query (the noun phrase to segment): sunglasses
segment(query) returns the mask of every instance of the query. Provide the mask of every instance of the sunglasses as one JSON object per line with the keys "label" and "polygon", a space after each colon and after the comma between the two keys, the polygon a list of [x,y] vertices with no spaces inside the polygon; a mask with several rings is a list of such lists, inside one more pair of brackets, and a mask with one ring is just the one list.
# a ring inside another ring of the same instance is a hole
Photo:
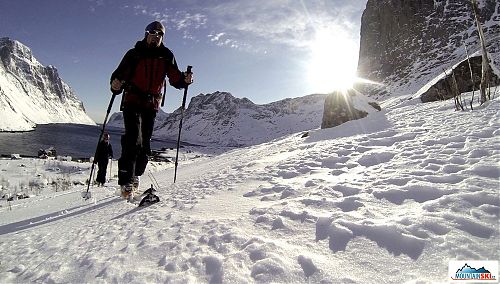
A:
{"label": "sunglasses", "polygon": [[161,36],[159,37],[163,36],[163,32],[156,30],[152,30],[154,31],[146,31],[149,35],[156,36]]}

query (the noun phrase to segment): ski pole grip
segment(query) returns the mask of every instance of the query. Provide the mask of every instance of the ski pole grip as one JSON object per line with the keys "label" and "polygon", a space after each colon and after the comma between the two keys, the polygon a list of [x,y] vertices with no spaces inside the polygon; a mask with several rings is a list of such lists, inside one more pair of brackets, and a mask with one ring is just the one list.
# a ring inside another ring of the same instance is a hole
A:
{"label": "ski pole grip", "polygon": [[113,95],[120,95],[124,90],[126,86],[126,82],[123,80],[122,79],[121,84],[122,84],[120,89],[119,90],[115,90],[111,89]]}
{"label": "ski pole grip", "polygon": [[192,70],[192,66],[188,65],[187,68],[186,74],[187,72],[187,74],[192,73],[191,68]]}

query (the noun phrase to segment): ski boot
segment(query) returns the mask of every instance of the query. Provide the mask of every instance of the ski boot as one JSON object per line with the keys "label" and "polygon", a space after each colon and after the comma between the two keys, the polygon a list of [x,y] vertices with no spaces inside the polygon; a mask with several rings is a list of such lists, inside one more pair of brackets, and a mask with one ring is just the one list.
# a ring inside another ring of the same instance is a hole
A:
{"label": "ski boot", "polygon": [[133,198],[133,188],[132,184],[124,184],[126,185],[121,185],[121,196],[123,199],[130,200],[128,199]]}
{"label": "ski boot", "polygon": [[134,191],[138,192],[140,181],[140,176],[133,176],[132,185]]}

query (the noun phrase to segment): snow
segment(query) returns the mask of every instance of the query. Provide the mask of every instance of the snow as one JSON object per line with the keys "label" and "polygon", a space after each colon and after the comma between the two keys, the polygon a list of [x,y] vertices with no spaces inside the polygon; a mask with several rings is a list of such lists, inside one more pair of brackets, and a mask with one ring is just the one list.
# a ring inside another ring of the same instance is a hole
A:
{"label": "snow", "polygon": [[[316,94],[298,98],[286,99],[271,103],[262,105],[255,104],[246,98],[242,99],[236,98],[226,92],[216,92],[205,95],[201,94],[192,98],[184,114],[183,121],[183,136],[185,140],[198,145],[246,146],[260,144],[285,135],[318,127],[321,125],[324,103],[326,95],[322,94]],[[177,139],[180,116],[178,110],[171,115],[164,118],[164,123],[158,118],[155,131],[155,136],[165,139]]]}
{"label": "snow", "polygon": [[[34,185],[30,198],[0,203],[0,283],[42,282],[47,283],[196,283],[200,282],[219,283],[271,282],[276,283],[447,283],[448,263],[452,260],[498,260],[500,251],[499,224],[500,205],[499,194],[499,128],[500,99],[498,90],[495,99],[472,111],[456,112],[452,101],[424,104],[399,98],[386,102],[382,111],[331,129],[309,131],[309,137],[297,133],[262,144],[212,155],[204,148],[185,148],[181,156],[176,183],[172,184],[173,168],[172,164],[151,163],[141,181],[142,188],[150,187],[152,174],[160,186],[158,193],[163,201],[141,210],[116,196],[116,160],[113,164],[112,181],[105,187],[91,188],[93,199],[85,202],[81,197],[91,164],[65,161],[29,159],[0,160],[0,183],[6,192],[21,191],[18,184]],[[71,180],[68,190],[55,192],[52,183],[58,184],[58,177],[63,189],[65,180]]]}
{"label": "snow", "polygon": [[50,65],[45,67],[33,56],[31,50],[20,42],[6,38],[0,38],[0,48],[7,53],[0,64],[0,131],[32,131],[38,124],[61,123],[71,123],[91,125],[96,124],[85,112],[83,105],[71,88],[61,80],[55,67]]}

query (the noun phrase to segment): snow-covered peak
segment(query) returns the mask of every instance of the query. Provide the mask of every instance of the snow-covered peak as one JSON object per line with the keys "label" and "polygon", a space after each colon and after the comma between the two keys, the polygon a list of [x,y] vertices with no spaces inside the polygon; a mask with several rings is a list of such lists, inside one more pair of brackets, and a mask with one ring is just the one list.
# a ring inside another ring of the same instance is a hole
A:
{"label": "snow-covered peak", "polygon": [[201,94],[192,98],[190,103],[188,107],[192,109],[203,107],[204,108],[210,107],[217,108],[237,105],[241,107],[254,107],[255,105],[253,102],[246,98],[235,98],[232,94],[228,92],[223,92],[217,91],[211,94]]}
{"label": "snow-covered peak", "polygon": [[[182,135],[182,141],[196,144],[226,146],[235,146],[252,145],[270,141],[284,135],[319,128],[321,124],[326,94],[315,94],[297,98],[289,98],[267,104],[259,105],[246,98],[238,98],[227,92],[218,91],[213,93],[200,94],[192,98],[184,112]],[[177,139],[179,123],[181,116],[181,107],[170,114],[159,112],[156,118],[154,135],[160,138]],[[121,112],[112,115],[107,124],[111,127],[123,127],[123,117]]]}
{"label": "snow-covered peak", "polygon": [[17,41],[6,38],[0,38],[0,131],[25,131],[33,129],[37,124],[58,123],[73,123],[95,125],[94,121],[86,114],[83,105],[74,92],[59,76],[57,69],[52,65],[44,66],[34,57],[30,48]]}
{"label": "snow-covered peak", "polygon": [[[211,94],[201,94],[192,98],[188,107],[185,111],[183,121],[182,140],[187,142],[206,145],[211,144],[230,146],[252,145],[269,141],[287,134],[308,130],[320,127],[323,111],[324,102],[326,95],[312,95],[300,98],[286,99],[263,105],[258,105],[246,98],[237,98],[227,92],[216,92]],[[176,139],[178,134],[178,128],[180,117],[180,108],[162,122],[158,121],[155,134],[170,139]]]}
{"label": "snow-covered peak", "polygon": [[15,57],[22,59],[26,59],[30,62],[34,64],[40,64],[33,56],[31,49],[20,42],[16,40],[13,40],[7,37],[2,37],[4,38],[0,38],[0,48],[2,51],[1,55],[2,59],[10,57],[10,56]]}

